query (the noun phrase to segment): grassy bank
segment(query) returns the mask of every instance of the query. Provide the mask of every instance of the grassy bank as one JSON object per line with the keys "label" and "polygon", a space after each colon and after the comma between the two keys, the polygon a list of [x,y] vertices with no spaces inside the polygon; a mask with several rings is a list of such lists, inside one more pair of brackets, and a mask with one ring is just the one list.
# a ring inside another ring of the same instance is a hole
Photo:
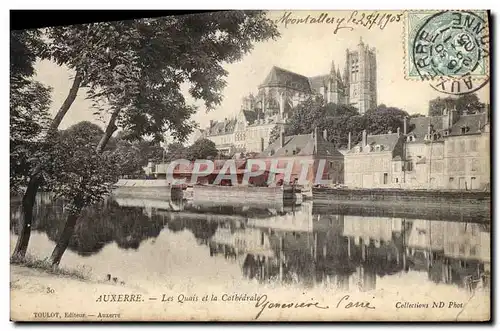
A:
{"label": "grassy bank", "polygon": [[88,280],[89,276],[88,271],[77,269],[69,269],[61,268],[57,266],[52,266],[48,258],[41,259],[31,256],[28,254],[23,258],[11,258],[11,264],[24,267],[35,269],[47,272],[51,274],[82,280]]}

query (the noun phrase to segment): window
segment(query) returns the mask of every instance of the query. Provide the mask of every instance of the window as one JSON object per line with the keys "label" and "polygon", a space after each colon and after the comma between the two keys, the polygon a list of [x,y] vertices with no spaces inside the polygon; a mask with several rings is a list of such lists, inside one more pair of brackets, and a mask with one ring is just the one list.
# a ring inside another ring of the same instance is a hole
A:
{"label": "window", "polygon": [[454,144],[455,145],[453,141],[449,141],[448,146],[448,153],[454,153],[454,146],[455,148]]}
{"label": "window", "polygon": [[402,168],[402,171],[412,171],[413,169],[413,164],[411,160],[408,161],[407,160]]}
{"label": "window", "polygon": [[463,140],[459,142],[459,145],[458,152],[461,153],[465,152],[465,140],[464,142]]}
{"label": "window", "polygon": [[472,152],[476,152],[477,150],[477,140],[474,139],[470,141],[470,149]]}
{"label": "window", "polygon": [[395,181],[395,183],[398,183],[398,178],[396,176]]}
{"label": "window", "polygon": [[449,177],[449,181],[450,183],[454,182],[454,177]]}
{"label": "window", "polygon": [[458,160],[458,171],[465,171],[465,159],[461,158],[459,159]]}
{"label": "window", "polygon": [[383,175],[383,184],[387,184],[388,182],[388,175],[389,174],[385,173]]}
{"label": "window", "polygon": [[471,171],[476,172],[474,171],[479,171],[479,160],[477,159],[472,159],[471,162]]}

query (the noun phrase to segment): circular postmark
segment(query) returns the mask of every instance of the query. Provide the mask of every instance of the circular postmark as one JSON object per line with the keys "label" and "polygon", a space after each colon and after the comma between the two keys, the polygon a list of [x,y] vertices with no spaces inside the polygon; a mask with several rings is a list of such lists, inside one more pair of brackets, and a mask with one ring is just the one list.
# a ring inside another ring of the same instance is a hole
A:
{"label": "circular postmark", "polygon": [[431,87],[440,92],[448,94],[461,95],[475,92],[487,84],[489,80],[489,34],[488,25],[485,19],[476,13],[468,11],[443,11],[428,17],[416,32],[412,49],[412,59],[416,70],[421,79],[430,82]]}

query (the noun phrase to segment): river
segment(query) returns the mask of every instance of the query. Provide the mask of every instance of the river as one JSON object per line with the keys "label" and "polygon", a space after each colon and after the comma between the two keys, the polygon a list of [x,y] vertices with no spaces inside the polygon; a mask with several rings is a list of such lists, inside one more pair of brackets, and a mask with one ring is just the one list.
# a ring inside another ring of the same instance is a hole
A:
{"label": "river", "polygon": [[[490,222],[417,219],[377,214],[368,208],[349,208],[340,210],[308,201],[297,207],[257,208],[212,208],[188,204],[152,200],[109,198],[104,203],[86,210],[79,220],[67,251],[61,260],[61,267],[82,270],[92,279],[101,280],[110,278],[112,282],[142,286],[163,286],[184,281],[223,286],[230,284],[237,286],[242,283],[271,284],[276,287],[292,284],[301,288],[327,287],[343,290],[364,292],[387,287],[402,289],[408,286],[434,287],[442,284],[464,292],[489,285],[490,263]],[[28,254],[42,258],[49,257],[65,221],[64,203],[42,195],[37,201],[35,219]],[[11,204],[11,247],[14,246],[19,225],[20,207],[14,200]]]}

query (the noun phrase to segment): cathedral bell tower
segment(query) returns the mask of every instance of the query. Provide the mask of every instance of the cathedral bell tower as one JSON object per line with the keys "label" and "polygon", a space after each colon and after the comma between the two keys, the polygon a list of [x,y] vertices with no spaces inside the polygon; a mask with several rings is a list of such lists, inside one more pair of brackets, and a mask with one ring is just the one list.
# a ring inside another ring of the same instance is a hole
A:
{"label": "cathedral bell tower", "polygon": [[350,104],[358,109],[360,114],[364,114],[369,109],[376,107],[377,103],[376,72],[376,56],[375,49],[364,44],[361,38],[355,51],[346,50],[346,69],[344,73],[346,87],[348,87],[349,103]]}

